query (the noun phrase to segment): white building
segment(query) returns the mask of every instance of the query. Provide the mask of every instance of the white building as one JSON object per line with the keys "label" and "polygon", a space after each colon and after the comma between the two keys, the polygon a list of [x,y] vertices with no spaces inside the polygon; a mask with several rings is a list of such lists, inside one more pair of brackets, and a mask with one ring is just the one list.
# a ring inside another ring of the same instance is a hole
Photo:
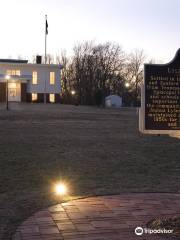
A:
{"label": "white building", "polygon": [[120,97],[116,95],[110,95],[106,97],[105,100],[105,106],[111,108],[111,107],[118,108],[122,107],[122,97]]}
{"label": "white building", "polygon": [[46,64],[41,64],[41,58],[39,55],[37,58],[36,64],[29,64],[27,60],[0,59],[0,102],[5,102],[8,96],[8,101],[23,102],[43,102],[45,98],[47,102],[60,102],[60,93],[61,89],[60,80],[60,76],[62,65]]}

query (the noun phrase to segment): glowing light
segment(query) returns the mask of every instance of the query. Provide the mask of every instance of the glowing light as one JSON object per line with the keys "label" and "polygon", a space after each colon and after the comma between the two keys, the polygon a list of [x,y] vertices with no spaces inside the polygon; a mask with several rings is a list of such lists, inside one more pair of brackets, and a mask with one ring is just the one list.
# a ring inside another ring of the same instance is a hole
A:
{"label": "glowing light", "polygon": [[9,88],[17,88],[17,87],[16,83],[12,82],[11,83],[7,83],[9,84]]}
{"label": "glowing light", "polygon": [[73,90],[71,92],[72,95],[75,95],[76,92]]}
{"label": "glowing light", "polygon": [[131,86],[130,85],[127,81],[125,84],[126,89],[127,88]]}
{"label": "glowing light", "polygon": [[7,74],[5,78],[8,80],[10,79],[10,76],[8,75]]}
{"label": "glowing light", "polygon": [[55,191],[57,195],[65,195],[67,192],[67,188],[65,184],[63,183],[59,183],[55,185]]}

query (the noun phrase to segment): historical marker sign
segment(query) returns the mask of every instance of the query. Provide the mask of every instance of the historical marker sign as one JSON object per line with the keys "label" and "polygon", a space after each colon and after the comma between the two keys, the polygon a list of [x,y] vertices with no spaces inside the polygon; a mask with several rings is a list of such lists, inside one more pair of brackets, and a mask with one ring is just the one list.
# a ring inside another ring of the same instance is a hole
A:
{"label": "historical marker sign", "polygon": [[145,64],[144,69],[144,86],[142,90],[142,107],[140,111],[140,130],[144,132],[146,131],[150,133],[157,133],[159,130],[159,133],[168,133],[168,131],[180,130],[180,48],[176,54],[175,58],[171,62],[167,64]]}

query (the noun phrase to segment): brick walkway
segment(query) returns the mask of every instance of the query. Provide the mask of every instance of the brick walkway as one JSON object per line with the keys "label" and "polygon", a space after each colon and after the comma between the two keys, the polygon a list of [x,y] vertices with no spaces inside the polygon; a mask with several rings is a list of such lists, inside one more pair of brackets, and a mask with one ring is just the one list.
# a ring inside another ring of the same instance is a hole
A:
{"label": "brick walkway", "polygon": [[72,201],[56,205],[36,213],[24,222],[18,229],[13,239],[16,240],[82,240],[133,240],[139,239],[143,240],[156,239],[165,239],[164,237],[158,238],[157,234],[155,235],[145,234],[142,236],[135,236],[134,229],[138,226],[145,227],[145,224],[152,219],[159,216],[180,216],[180,195],[176,194],[122,194],[122,195],[98,197],[94,197]]}

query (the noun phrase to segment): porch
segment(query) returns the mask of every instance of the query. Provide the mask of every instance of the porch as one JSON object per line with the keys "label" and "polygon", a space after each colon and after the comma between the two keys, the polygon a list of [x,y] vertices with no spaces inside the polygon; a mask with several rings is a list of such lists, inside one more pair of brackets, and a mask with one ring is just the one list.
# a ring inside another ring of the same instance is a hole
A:
{"label": "porch", "polygon": [[8,80],[6,75],[1,74],[0,77],[0,102],[6,102],[7,98],[9,102],[26,102],[27,100],[27,85],[28,81],[33,77],[31,75],[15,76],[9,76]]}

